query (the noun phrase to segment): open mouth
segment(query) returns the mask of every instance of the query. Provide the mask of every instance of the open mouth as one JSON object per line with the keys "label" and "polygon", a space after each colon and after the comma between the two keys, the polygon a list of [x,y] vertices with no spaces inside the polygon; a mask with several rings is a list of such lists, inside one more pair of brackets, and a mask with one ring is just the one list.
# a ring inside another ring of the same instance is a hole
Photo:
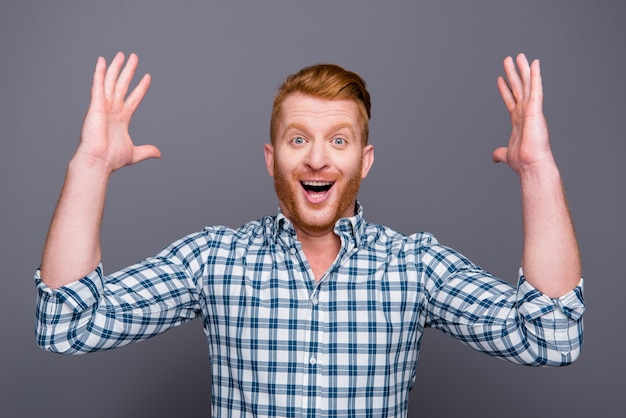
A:
{"label": "open mouth", "polygon": [[306,192],[312,194],[323,194],[330,190],[335,183],[332,181],[301,181],[300,183]]}

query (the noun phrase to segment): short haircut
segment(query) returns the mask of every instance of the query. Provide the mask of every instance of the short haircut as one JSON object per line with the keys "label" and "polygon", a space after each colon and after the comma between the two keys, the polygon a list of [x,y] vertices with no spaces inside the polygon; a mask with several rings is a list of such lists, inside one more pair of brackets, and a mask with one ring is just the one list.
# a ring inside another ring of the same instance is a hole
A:
{"label": "short haircut", "polygon": [[317,64],[303,68],[298,72],[289,76],[278,89],[273,106],[270,125],[270,138],[273,145],[275,143],[282,105],[287,96],[294,93],[300,93],[323,99],[334,100],[340,100],[345,99],[352,100],[357,104],[362,134],[362,142],[364,146],[368,143],[369,129],[369,120],[371,116],[371,102],[369,93],[366,88],[366,84],[362,77],[335,64]]}

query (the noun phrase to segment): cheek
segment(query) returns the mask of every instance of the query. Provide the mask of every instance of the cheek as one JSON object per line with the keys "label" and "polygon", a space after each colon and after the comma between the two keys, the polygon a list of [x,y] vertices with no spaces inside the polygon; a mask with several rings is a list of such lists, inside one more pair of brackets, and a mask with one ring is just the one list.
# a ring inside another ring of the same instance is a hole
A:
{"label": "cheek", "polygon": [[273,170],[274,176],[279,176],[283,178],[287,178],[292,176],[289,173],[291,172],[290,166],[289,168],[285,163],[280,161],[277,159],[274,160]]}
{"label": "cheek", "polygon": [[275,152],[273,155],[273,165],[274,171],[279,171],[286,172],[293,171],[295,167],[295,161],[297,160],[297,156],[292,153],[288,153],[284,151],[279,153]]}
{"label": "cheek", "polygon": [[359,158],[352,158],[345,161],[343,165],[344,169],[344,175],[348,177],[352,177],[357,176],[360,178],[362,171],[362,160]]}

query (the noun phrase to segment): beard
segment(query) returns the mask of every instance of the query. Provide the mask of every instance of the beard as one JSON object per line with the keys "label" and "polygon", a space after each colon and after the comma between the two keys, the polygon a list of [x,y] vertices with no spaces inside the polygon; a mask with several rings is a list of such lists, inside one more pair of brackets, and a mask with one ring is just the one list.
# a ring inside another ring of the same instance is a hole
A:
{"label": "beard", "polygon": [[311,203],[302,197],[302,187],[300,183],[298,173],[294,173],[291,178],[282,171],[275,160],[274,167],[274,184],[277,196],[285,214],[295,227],[305,231],[310,234],[321,234],[333,230],[337,221],[345,216],[351,205],[354,206],[361,182],[362,162],[351,177],[344,182],[344,175],[335,176],[331,179],[334,183],[331,190],[333,194],[330,199],[320,203]]}

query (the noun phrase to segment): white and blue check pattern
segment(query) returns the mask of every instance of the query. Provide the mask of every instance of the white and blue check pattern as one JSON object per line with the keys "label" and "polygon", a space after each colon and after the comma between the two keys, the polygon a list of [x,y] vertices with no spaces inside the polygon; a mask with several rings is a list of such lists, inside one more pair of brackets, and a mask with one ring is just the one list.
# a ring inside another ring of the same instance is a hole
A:
{"label": "white and blue check pattern", "polygon": [[156,256],[105,277],[100,266],[84,279],[53,291],[36,276],[39,293],[36,330],[38,344],[49,351],[76,354],[111,348],[147,338],[190,320],[201,316],[208,341],[212,373],[212,415],[217,416],[291,417],[406,416],[423,330],[427,327],[437,328],[476,349],[520,364],[561,366],[576,360],[582,345],[583,284],[559,299],[550,299],[530,286],[521,273],[517,289],[495,278],[453,250],[443,246],[430,234],[401,235],[383,226],[365,223],[360,206],[356,216],[339,220],[334,230],[343,242],[338,257],[323,278],[316,284],[290,222],[280,213],[275,217],[266,217],[235,230],[224,227],[210,227],[179,240]]}

